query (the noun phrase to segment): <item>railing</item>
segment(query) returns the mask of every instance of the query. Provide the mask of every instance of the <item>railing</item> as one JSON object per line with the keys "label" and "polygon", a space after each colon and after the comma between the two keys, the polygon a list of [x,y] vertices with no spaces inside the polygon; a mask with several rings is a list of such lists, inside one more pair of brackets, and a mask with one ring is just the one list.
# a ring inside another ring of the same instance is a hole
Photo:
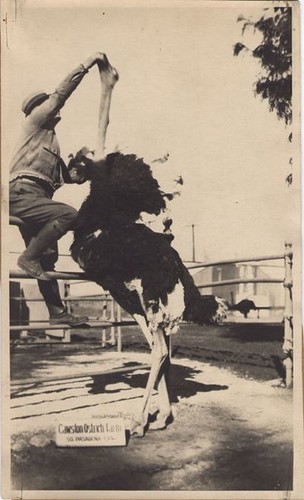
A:
{"label": "railing", "polygon": [[[293,252],[291,243],[285,243],[285,253],[280,254],[236,259],[229,259],[216,261],[212,261],[189,265],[187,269],[197,269],[221,265],[278,260],[284,260],[285,274],[284,279],[268,278],[242,278],[230,279],[205,283],[197,286],[201,289],[212,287],[233,285],[245,283],[276,283],[283,284],[285,291],[284,320],[284,336],[283,351],[285,355],[284,363],[286,371],[286,386],[290,387],[292,383],[293,347],[293,328],[292,267]],[[47,272],[51,277],[56,279],[69,280],[65,285],[66,292],[68,290],[64,299],[67,303],[74,301],[86,301],[99,300],[103,301],[103,317],[98,320],[89,322],[92,328],[102,328],[102,344],[105,345],[106,341],[106,329],[111,327],[111,338],[110,342],[114,343],[114,328],[117,327],[117,350],[121,351],[122,346],[121,331],[121,327],[135,325],[135,321],[122,320],[120,307],[118,307],[115,318],[114,307],[115,307],[113,299],[108,295],[99,295],[84,297],[74,297],[70,295],[70,286],[73,281],[87,282],[90,278],[83,272]],[[15,331],[28,330],[64,330],[63,340],[70,341],[70,327],[67,325],[47,325],[44,323],[34,324],[32,323],[28,325],[17,325],[11,326],[11,330]],[[33,279],[22,271],[17,270],[10,272],[10,278],[21,279]],[[24,224],[20,219],[10,217],[10,224],[16,225],[20,227]],[[109,320],[106,317],[106,302],[111,301],[111,312]],[[43,301],[43,299],[28,299],[32,301]],[[14,300],[26,300],[23,298],[17,298]]]}
{"label": "railing", "polygon": [[292,383],[293,357],[293,298],[292,294],[293,282],[292,277],[293,255],[291,243],[285,243],[285,252],[282,254],[254,257],[250,257],[238,259],[229,259],[217,261],[212,261],[189,265],[187,269],[197,269],[215,266],[253,262],[269,261],[276,260],[284,260],[285,275],[283,279],[269,278],[249,278],[231,279],[205,283],[197,286],[200,289],[212,287],[232,285],[244,283],[279,283],[283,284],[285,292],[284,317],[284,340],[282,349],[285,355],[284,364],[286,372],[286,387],[290,387]]}
{"label": "railing", "polygon": [[213,287],[230,285],[248,283],[283,283],[284,281],[283,279],[261,278],[241,278],[239,279],[234,279],[224,280],[206,283],[197,286],[198,289]]}
{"label": "railing", "polygon": [[[95,318],[90,318],[85,325],[78,326],[76,330],[102,329],[101,346],[104,347],[108,344],[117,345],[117,351],[121,352],[122,348],[121,327],[138,325],[135,320],[126,318],[122,318],[121,309],[120,307],[109,294],[102,294],[91,296],[73,296],[65,295],[62,300],[70,310],[70,304],[74,302],[90,302],[97,301],[101,302],[101,307],[102,313],[101,317]],[[46,330],[46,337],[51,337],[51,332],[62,332],[62,336],[54,335],[64,342],[71,342],[71,326],[65,323],[52,325],[47,321],[40,321],[32,321],[28,324],[10,324],[10,331],[37,331]],[[11,297],[12,300],[22,303],[23,302],[29,303],[34,302],[44,302],[43,298]],[[34,279],[25,273],[11,272],[9,278],[16,277],[17,274],[20,279]],[[66,276],[67,273],[50,273],[57,279],[64,279],[60,276]],[[64,283],[65,292],[69,291],[72,283],[69,281]],[[73,277],[74,273],[70,273],[70,281],[79,277]],[[107,339],[107,330],[110,329],[110,335]],[[108,318],[108,304],[110,309],[110,315]]]}
{"label": "railing", "polygon": [[286,254],[276,254],[274,255],[265,256],[257,257],[250,257],[234,259],[229,259],[218,261],[211,261],[193,264],[189,265],[187,269],[192,269],[206,267],[210,267],[218,265],[223,265],[241,263],[255,262],[275,260],[280,260],[284,259],[285,255]]}

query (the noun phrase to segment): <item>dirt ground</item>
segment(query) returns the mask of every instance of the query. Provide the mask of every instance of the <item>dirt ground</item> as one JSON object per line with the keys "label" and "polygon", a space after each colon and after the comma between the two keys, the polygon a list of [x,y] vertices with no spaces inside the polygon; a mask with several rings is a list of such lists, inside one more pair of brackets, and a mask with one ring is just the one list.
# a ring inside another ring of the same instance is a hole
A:
{"label": "dirt ground", "polygon": [[[138,331],[129,329],[124,339],[124,352],[120,354],[91,344],[67,344],[14,346],[11,356],[12,382],[55,375],[60,380],[29,386],[13,386],[11,403],[12,431],[12,476],[14,490],[125,490],[163,491],[172,490],[197,491],[262,491],[291,490],[293,465],[292,392],[282,387],[280,375],[281,331],[242,335],[238,332],[211,328],[183,327],[172,343],[174,353],[170,378],[170,395],[173,407],[174,421],[163,431],[148,431],[144,437],[128,439],[125,447],[102,447],[66,448],[55,446],[54,419],[62,415],[75,419],[90,415],[122,414],[127,431],[133,413],[139,407],[148,372],[139,365],[150,362],[149,355],[143,351]],[[131,372],[90,376],[64,380],[65,375],[107,370],[122,367],[139,368]],[[155,392],[153,399],[157,404]]]}

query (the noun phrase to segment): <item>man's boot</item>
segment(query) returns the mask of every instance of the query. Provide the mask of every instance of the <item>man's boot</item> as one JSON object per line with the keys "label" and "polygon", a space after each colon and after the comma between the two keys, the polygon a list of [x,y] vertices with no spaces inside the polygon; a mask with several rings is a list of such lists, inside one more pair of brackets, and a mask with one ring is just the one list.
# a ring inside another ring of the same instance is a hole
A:
{"label": "man's boot", "polygon": [[17,263],[19,267],[32,277],[41,280],[48,281],[52,279],[41,267],[40,258],[45,250],[59,239],[66,233],[66,229],[61,227],[59,220],[55,220],[47,223],[36,236],[32,238],[28,246],[18,259]]}
{"label": "man's boot", "polygon": [[47,282],[45,281],[39,281],[39,289],[44,299],[49,312],[50,320],[51,325],[63,324],[67,324],[73,327],[79,326],[84,324],[88,322],[88,317],[83,315],[81,316],[73,314],[68,312],[61,299],[57,280],[52,280]]}
{"label": "man's boot", "polygon": [[67,324],[72,327],[80,326],[85,324],[88,322],[89,318],[86,316],[79,316],[68,312],[65,308],[61,313],[54,315],[50,315],[50,324],[53,325],[64,324],[62,325]]}

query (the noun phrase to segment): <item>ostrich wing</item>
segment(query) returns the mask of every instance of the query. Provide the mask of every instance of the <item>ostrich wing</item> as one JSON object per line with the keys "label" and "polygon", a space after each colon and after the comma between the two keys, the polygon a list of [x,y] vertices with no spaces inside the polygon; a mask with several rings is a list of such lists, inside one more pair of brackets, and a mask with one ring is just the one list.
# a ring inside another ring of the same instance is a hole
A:
{"label": "ostrich wing", "polygon": [[118,304],[128,313],[133,316],[136,315],[144,315],[143,309],[136,291],[134,290],[129,290],[123,282],[117,280],[110,276],[106,276],[96,283],[103,287],[102,288],[109,291],[111,295]]}

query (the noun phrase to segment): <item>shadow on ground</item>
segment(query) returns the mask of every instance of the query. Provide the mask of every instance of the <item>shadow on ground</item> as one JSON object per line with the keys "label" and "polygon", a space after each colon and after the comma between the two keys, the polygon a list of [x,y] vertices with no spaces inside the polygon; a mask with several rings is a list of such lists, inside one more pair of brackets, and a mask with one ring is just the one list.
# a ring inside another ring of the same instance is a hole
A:
{"label": "shadow on ground", "polygon": [[[200,383],[192,379],[194,376],[201,373],[200,371],[181,365],[171,365],[169,379],[170,395],[170,399],[172,403],[179,401],[179,397],[188,398],[199,393],[214,391],[227,390],[228,385],[208,384]],[[148,371],[145,373],[110,373],[105,375],[92,377],[93,381],[92,383],[87,384],[90,393],[97,394],[108,392],[119,393],[121,389],[107,389],[106,386],[112,384],[123,383],[127,384],[132,388],[145,388],[148,376]],[[129,367],[133,369],[138,363],[128,362],[130,363],[124,363],[123,367]]]}

